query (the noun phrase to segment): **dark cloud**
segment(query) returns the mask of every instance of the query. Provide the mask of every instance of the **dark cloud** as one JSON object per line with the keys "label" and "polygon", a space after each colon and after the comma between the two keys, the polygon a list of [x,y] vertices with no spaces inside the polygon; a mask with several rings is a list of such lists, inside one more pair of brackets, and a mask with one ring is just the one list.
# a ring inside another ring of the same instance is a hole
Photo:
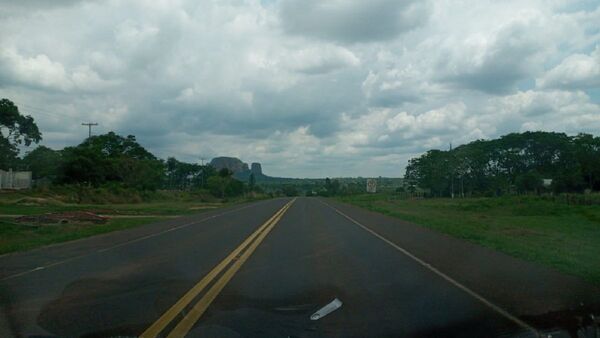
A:
{"label": "dark cloud", "polygon": [[0,0],[0,18],[10,18],[13,16],[33,13],[46,10],[60,9],[61,8],[70,7],[80,3],[95,1],[98,0],[49,0],[51,1],[43,0]]}
{"label": "dark cloud", "polygon": [[290,0],[282,2],[280,12],[280,17],[286,32],[294,34],[347,43],[382,41],[393,39],[402,33],[408,31],[425,23],[429,15],[429,8],[427,2],[423,1],[395,0],[384,0],[364,1],[360,0],[327,2],[316,0]]}

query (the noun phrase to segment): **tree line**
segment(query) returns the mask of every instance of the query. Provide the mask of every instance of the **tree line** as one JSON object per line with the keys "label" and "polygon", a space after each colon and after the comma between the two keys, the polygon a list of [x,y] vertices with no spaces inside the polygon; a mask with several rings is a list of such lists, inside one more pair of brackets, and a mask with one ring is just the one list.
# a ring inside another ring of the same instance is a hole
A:
{"label": "tree line", "polygon": [[20,147],[41,142],[42,135],[32,117],[22,115],[15,104],[7,99],[1,99],[0,104],[0,169],[29,170],[36,181],[44,180],[49,183],[63,185],[69,184],[96,187],[110,185],[143,191],[161,189],[183,190],[196,189],[207,189],[214,195],[222,198],[240,195],[250,190],[250,186],[233,178],[233,173],[226,169],[218,171],[209,165],[182,162],[170,156],[166,161],[158,158],[139,144],[134,135],[122,136],[112,132],[103,135],[91,136],[78,145],[65,148],[61,150],[54,150],[45,146],[40,146],[20,157]]}
{"label": "tree line", "polygon": [[535,132],[513,133],[491,140],[479,140],[448,150],[430,150],[418,157],[410,159],[405,174],[405,179],[413,189],[417,187],[428,190],[430,195],[435,196],[461,195],[465,196],[498,195],[516,193],[526,193],[546,191],[563,192],[600,191],[600,138],[589,134],[579,134],[573,137],[559,132]]}
{"label": "tree line", "polygon": [[224,169],[217,171],[211,166],[179,161],[173,157],[169,157],[166,161],[158,158],[140,145],[132,134],[124,137],[112,132],[106,134],[90,137],[77,146],[67,147],[61,150],[54,150],[44,146],[39,146],[35,149],[26,153],[24,157],[17,162],[16,168],[31,171],[34,179],[39,180],[46,180],[54,184],[80,184],[96,187],[107,185],[119,185],[123,187],[142,191],[159,189],[178,190],[207,189],[214,195],[218,197],[230,197],[240,195],[249,189],[244,183],[234,179],[231,171]]}

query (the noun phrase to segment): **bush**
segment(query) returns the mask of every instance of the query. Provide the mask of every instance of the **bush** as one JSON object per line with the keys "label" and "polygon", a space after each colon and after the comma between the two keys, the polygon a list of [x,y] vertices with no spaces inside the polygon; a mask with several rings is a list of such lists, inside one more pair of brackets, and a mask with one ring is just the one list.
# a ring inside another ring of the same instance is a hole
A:
{"label": "bush", "polygon": [[517,177],[515,183],[517,188],[521,193],[526,192],[538,192],[543,186],[543,182],[541,176],[537,173],[532,171],[525,174],[523,174]]}

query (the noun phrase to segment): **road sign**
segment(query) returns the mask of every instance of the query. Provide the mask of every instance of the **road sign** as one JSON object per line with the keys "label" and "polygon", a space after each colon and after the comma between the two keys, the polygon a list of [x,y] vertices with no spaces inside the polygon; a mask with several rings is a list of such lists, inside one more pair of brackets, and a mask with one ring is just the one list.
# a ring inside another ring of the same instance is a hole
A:
{"label": "road sign", "polygon": [[366,189],[368,193],[376,193],[376,189],[377,183],[375,179],[367,179]]}

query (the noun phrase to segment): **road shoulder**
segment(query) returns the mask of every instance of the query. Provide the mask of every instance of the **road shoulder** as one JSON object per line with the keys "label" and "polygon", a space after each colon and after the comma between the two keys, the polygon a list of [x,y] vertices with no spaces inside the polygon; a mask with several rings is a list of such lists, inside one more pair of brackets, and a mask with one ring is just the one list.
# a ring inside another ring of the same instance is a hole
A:
{"label": "road shoulder", "polygon": [[523,317],[530,317],[541,321],[555,313],[566,311],[597,311],[600,304],[600,288],[575,277],[562,274],[554,270],[515,258],[508,255],[395,218],[329,199],[322,201],[337,209],[433,266],[463,284],[499,304],[511,312]]}

